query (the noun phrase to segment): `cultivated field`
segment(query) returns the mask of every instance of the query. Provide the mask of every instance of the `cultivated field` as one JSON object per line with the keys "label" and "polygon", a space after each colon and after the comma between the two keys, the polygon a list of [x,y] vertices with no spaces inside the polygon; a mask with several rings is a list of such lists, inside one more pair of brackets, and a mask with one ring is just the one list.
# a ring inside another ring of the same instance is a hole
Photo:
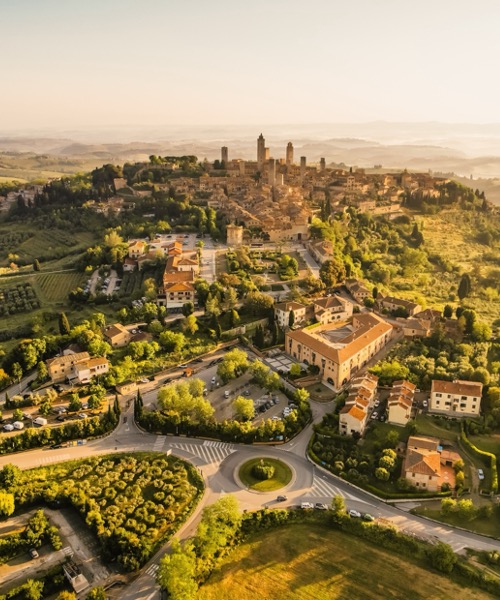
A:
{"label": "cultivated field", "polygon": [[207,583],[200,588],[197,598],[201,600],[255,600],[273,600],[277,599],[296,600],[378,600],[382,599],[429,600],[452,598],[463,600],[484,600],[492,598],[489,594],[470,588],[465,588],[451,582],[445,577],[431,572],[361,540],[333,530],[326,531],[316,526],[290,525],[256,536],[233,552],[220,569],[214,573]]}

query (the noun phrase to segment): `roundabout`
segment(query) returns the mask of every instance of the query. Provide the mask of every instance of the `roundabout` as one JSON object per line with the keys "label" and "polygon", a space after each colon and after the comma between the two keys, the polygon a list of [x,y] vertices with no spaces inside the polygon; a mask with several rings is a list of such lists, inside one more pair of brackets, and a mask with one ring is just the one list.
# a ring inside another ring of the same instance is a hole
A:
{"label": "roundabout", "polygon": [[242,463],[236,471],[235,476],[237,483],[249,490],[262,493],[273,492],[288,486],[294,478],[294,472],[290,466],[283,461],[278,459],[267,456],[261,457],[253,458]]}

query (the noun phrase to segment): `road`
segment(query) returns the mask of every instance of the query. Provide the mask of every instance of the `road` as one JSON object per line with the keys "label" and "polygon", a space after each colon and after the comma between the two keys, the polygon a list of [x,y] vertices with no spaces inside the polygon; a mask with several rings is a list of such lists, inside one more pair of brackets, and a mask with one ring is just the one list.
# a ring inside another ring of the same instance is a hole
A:
{"label": "road", "polygon": [[[304,501],[329,503],[334,495],[341,494],[349,507],[389,520],[403,530],[428,539],[439,539],[451,545],[456,552],[461,552],[466,546],[486,550],[500,550],[500,542],[427,520],[408,513],[409,506],[394,507],[336,477],[310,462],[306,457],[307,444],[312,432],[312,423],[295,438],[282,446],[257,446],[237,445],[191,438],[148,434],[140,430],[135,424],[133,418],[133,405],[123,412],[118,428],[107,437],[90,442],[86,445],[53,450],[37,450],[9,456],[0,457],[0,468],[7,463],[14,463],[22,469],[26,469],[77,458],[82,458],[116,451],[127,452],[139,450],[169,452],[188,460],[198,467],[205,481],[206,491],[199,505],[189,520],[176,535],[182,539],[193,535],[203,508],[227,493],[234,494],[243,510],[253,510],[265,507],[282,507],[299,504]],[[283,491],[289,499],[286,503],[276,503],[276,493],[259,494],[242,487],[235,476],[239,465],[249,459],[257,456],[269,456],[283,459],[291,468],[294,475],[291,482]],[[155,577],[159,561],[167,549],[168,544],[152,558],[128,587],[110,591],[110,596],[127,600],[147,600],[157,597],[158,588]],[[321,404],[313,402],[312,407],[315,422],[320,421],[323,415],[332,408],[331,404]]]}

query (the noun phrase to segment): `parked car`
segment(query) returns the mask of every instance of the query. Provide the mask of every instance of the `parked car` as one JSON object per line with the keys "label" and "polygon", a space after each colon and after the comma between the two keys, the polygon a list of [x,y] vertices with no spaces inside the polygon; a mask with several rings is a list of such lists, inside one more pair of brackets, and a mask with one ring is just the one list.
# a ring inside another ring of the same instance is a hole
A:
{"label": "parked car", "polygon": [[53,386],[54,390],[60,393],[63,391],[63,387],[59,384],[53,384],[52,388]]}
{"label": "parked car", "polygon": [[363,513],[362,518],[364,521],[371,522],[375,520],[373,516],[371,514],[367,513]]}
{"label": "parked car", "polygon": [[314,507],[314,505],[312,503],[308,502],[302,502],[301,505],[301,509],[307,510],[308,509],[313,509]]}
{"label": "parked car", "polygon": [[287,501],[287,496],[285,495],[278,495],[276,500],[279,502]]}
{"label": "parked car", "polygon": [[423,407],[427,407],[428,406],[428,402],[425,398],[423,401]]}
{"label": "parked car", "polygon": [[225,390],[224,395],[224,396],[226,399],[229,398],[230,394],[230,391],[229,390]]}
{"label": "parked car", "polygon": [[182,369],[187,368],[187,364],[182,364],[178,365],[178,368]]}
{"label": "parked car", "polygon": [[35,559],[39,557],[39,554],[36,549],[32,548],[29,551],[30,557],[33,559]]}
{"label": "parked car", "polygon": [[378,417],[378,413],[379,412],[375,411],[371,414],[371,419],[377,419]]}
{"label": "parked car", "polygon": [[146,378],[142,378],[144,379],[140,379],[139,382],[143,384],[145,384],[149,383],[149,380]]}
{"label": "parked car", "polygon": [[86,414],[84,413],[78,413],[77,417],[81,419],[85,419],[88,418]]}
{"label": "parked car", "polygon": [[211,382],[211,383],[213,386],[216,382],[216,377],[214,377],[216,376],[212,377]]}
{"label": "parked car", "polygon": [[386,418],[385,414],[382,414],[379,419],[381,422],[385,422]]}
{"label": "parked car", "polygon": [[328,510],[328,508],[327,504],[321,503],[316,503],[315,505],[315,509],[318,510]]}
{"label": "parked car", "polygon": [[56,417],[56,421],[60,422],[64,422],[66,421],[66,417],[62,415],[58,415],[60,416]]}
{"label": "parked car", "polygon": [[12,424],[8,423],[4,425],[3,428],[5,431],[10,432],[14,430],[14,428]]}
{"label": "parked car", "polygon": [[349,516],[352,518],[361,518],[361,514],[360,512],[353,509],[350,509],[348,512]]}
{"label": "parked car", "polygon": [[378,399],[376,399],[374,403],[374,407],[378,407],[380,404],[380,400]]}
{"label": "parked car", "polygon": [[484,478],[485,478],[483,469],[479,468],[477,471],[478,477],[480,480],[484,480]]}

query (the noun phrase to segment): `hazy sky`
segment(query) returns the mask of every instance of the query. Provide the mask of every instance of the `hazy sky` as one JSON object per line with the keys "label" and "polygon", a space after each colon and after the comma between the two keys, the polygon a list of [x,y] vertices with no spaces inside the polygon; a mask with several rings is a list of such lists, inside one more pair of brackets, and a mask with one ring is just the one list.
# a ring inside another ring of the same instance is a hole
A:
{"label": "hazy sky", "polygon": [[0,132],[23,127],[84,127],[124,124],[240,124],[354,122],[374,120],[405,121],[500,122],[499,38],[500,4],[498,0],[57,0],[0,0],[0,84]]}

